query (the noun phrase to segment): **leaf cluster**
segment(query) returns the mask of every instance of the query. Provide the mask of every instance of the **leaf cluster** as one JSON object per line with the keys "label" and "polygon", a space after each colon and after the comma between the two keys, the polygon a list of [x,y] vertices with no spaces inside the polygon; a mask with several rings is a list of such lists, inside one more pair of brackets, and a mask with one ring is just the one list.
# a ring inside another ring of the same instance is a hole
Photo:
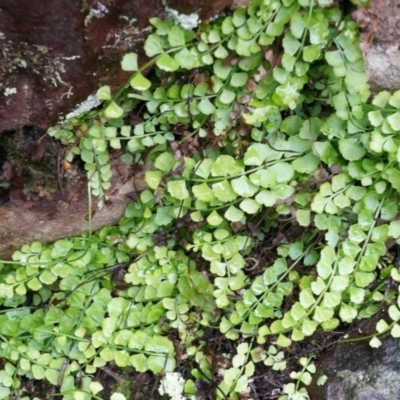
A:
{"label": "leaf cluster", "polygon": [[[104,107],[53,129],[50,133],[70,146],[68,161],[79,155],[85,164],[92,193],[103,204],[111,181],[110,150],[121,150],[123,161],[149,164],[144,177],[147,186],[129,206],[119,225],[86,237],[62,240],[46,247],[36,242],[14,254],[15,265],[4,265],[0,286],[0,297],[6,310],[0,332],[7,339],[1,356],[9,361],[4,371],[16,387],[19,375],[59,382],[64,363],[68,363],[61,390],[67,400],[78,370],[89,374],[112,360],[120,367],[132,366],[138,371],[174,371],[177,362],[169,335],[174,331],[194,365],[186,384],[187,394],[194,394],[193,378],[212,380],[212,367],[205,351],[204,329],[217,328],[226,339],[237,342],[237,354],[228,357],[225,374],[215,396],[235,399],[248,390],[248,384],[259,362],[277,371],[286,369],[285,355],[294,342],[306,340],[318,330],[333,331],[358,319],[371,317],[386,303],[390,322],[380,319],[370,344],[380,346],[378,334],[400,335],[400,301],[396,290],[400,275],[387,249],[399,239],[400,143],[397,133],[400,128],[400,92],[381,92],[372,97],[364,70],[357,27],[340,9],[320,1],[286,0],[270,2],[255,0],[248,7],[200,26],[197,33],[156,18],[150,21],[154,29],[143,46],[150,60],[142,65],[134,52],[123,56],[122,69],[133,72],[126,86],[113,96],[107,86],[97,91]],[[297,382],[286,384],[281,399],[309,398],[302,384],[309,385],[315,368],[308,357],[298,360],[303,369],[290,375]],[[38,364],[24,358],[29,344],[38,356],[50,355]],[[112,280],[119,267],[123,271],[122,286]],[[76,389],[90,394],[90,377],[85,386]],[[32,306],[17,311],[32,296]],[[133,127],[128,121],[139,107]],[[154,68],[153,76],[143,75],[150,66]],[[53,369],[51,378],[44,375]]]}

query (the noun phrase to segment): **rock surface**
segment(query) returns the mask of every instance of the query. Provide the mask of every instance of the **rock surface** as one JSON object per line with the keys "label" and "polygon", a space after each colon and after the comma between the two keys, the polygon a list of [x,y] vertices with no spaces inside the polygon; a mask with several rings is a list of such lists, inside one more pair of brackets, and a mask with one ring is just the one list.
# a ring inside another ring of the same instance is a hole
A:
{"label": "rock surface", "polygon": [[373,91],[388,90],[396,90],[400,89],[400,50],[399,46],[400,34],[400,2],[397,0],[371,0],[368,6],[364,9],[359,9],[352,14],[354,20],[359,23],[363,31],[361,38],[361,47],[364,53],[365,61],[365,70],[369,77],[369,82]]}
{"label": "rock surface", "polygon": [[[13,252],[24,244],[37,240],[43,242],[54,241],[60,238],[77,235],[89,230],[87,182],[86,174],[77,162],[65,171],[63,161],[65,149],[57,141],[43,134],[43,130],[35,128],[25,128],[15,133],[3,134],[0,143],[0,158],[5,157],[0,178],[0,260],[9,258]],[[112,185],[108,192],[109,200],[103,208],[98,210],[96,206],[96,198],[92,199],[93,208],[92,230],[116,224],[124,214],[127,205],[132,201],[131,194],[145,188],[141,167],[134,164],[125,164],[120,160],[121,152],[113,151],[110,160],[113,172]]]}
{"label": "rock surface", "polygon": [[0,132],[17,129],[27,125],[46,128],[54,124],[95,93],[100,86],[107,84],[115,90],[125,83],[130,74],[121,70],[120,63],[123,54],[132,51],[139,53],[143,59],[142,45],[149,31],[148,20],[152,17],[164,18],[195,13],[199,14],[197,20],[209,18],[231,4],[233,0],[187,0],[181,1],[163,0],[61,0],[44,2],[40,0],[1,0],[0,5],[0,104]]}
{"label": "rock surface", "polygon": [[[148,20],[152,17],[175,18],[178,22],[188,20],[197,23],[202,19],[208,19],[231,4],[233,0],[172,1],[162,0],[59,0],[55,1],[31,0],[0,0],[0,227],[0,259],[7,258],[23,244],[35,240],[50,242],[60,238],[79,234],[88,230],[88,208],[86,174],[75,165],[72,169],[75,173],[60,174],[62,162],[58,145],[41,137],[47,128],[53,125],[83,103],[90,108],[96,105],[94,94],[100,86],[108,84],[114,92],[127,81],[130,74],[121,70],[120,61],[125,53],[132,51],[139,53],[140,60],[144,63],[143,42],[149,32]],[[122,216],[127,205],[131,200],[128,195],[143,187],[143,181],[137,171],[128,171],[125,165],[123,174],[114,164],[114,182],[109,194],[110,200],[104,208],[94,213],[92,229],[96,229],[117,223]],[[23,135],[12,146],[10,136]],[[40,170],[39,165],[46,165],[46,171]]]}
{"label": "rock surface", "polygon": [[[378,348],[369,347],[369,340],[358,341],[349,343],[338,344],[334,350],[326,354],[321,361],[316,362],[317,372],[313,377],[313,384],[308,388],[311,400],[400,400],[400,341],[389,336],[381,338],[382,346]],[[373,332],[377,319],[373,319],[365,323],[361,335],[366,335]],[[328,378],[325,384],[320,386],[316,383],[319,377],[324,375]]]}
{"label": "rock surface", "polygon": [[165,0],[164,3],[166,5],[167,13],[169,9],[178,11],[179,13],[188,15],[193,14],[198,14],[201,20],[207,20],[214,16],[226,7],[230,6],[233,0],[215,0],[211,2],[203,0],[204,1],[194,0]]}

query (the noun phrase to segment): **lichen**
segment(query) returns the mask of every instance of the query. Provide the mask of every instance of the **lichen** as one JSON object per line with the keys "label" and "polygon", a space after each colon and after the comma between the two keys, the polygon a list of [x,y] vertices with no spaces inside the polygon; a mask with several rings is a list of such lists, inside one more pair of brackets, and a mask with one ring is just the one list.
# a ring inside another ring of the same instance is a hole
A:
{"label": "lichen", "polygon": [[75,109],[65,116],[64,120],[68,120],[69,119],[77,116],[84,112],[89,111],[94,108],[98,106],[101,103],[96,94],[92,94],[84,101],[78,105]]}
{"label": "lichen", "polygon": [[186,400],[186,397],[183,396],[182,393],[184,389],[185,381],[179,372],[167,372],[161,381],[159,388],[159,393],[162,395],[166,394],[169,395],[171,400]]}
{"label": "lichen", "polygon": [[9,87],[5,88],[4,92],[4,96],[6,96],[6,97],[17,93],[17,89],[14,87],[12,88]]}
{"label": "lichen", "polygon": [[201,21],[199,15],[196,13],[186,14],[182,14],[178,12],[178,11],[171,8],[167,5],[166,0],[162,0],[162,3],[164,7],[168,17],[181,26],[186,29],[193,29],[197,27],[200,23]]}
{"label": "lichen", "polygon": [[6,76],[20,69],[27,69],[32,74],[40,76],[43,81],[50,81],[55,88],[60,84],[65,84],[61,76],[66,72],[65,60],[77,58],[77,56],[67,57],[57,57],[52,53],[52,49],[46,46],[32,44],[25,42],[21,42],[17,43],[11,40],[7,40],[2,36],[2,50],[0,53],[0,82],[4,80]]}

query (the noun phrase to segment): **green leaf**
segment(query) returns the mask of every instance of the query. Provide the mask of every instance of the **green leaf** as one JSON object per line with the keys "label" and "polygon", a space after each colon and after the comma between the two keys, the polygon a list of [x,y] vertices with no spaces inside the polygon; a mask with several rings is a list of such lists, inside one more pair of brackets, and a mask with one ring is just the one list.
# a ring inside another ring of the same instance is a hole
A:
{"label": "green leaf", "polygon": [[104,388],[101,384],[101,383],[93,381],[93,382],[90,383],[89,386],[91,393],[95,395],[101,391],[105,389]]}
{"label": "green leaf", "polygon": [[213,192],[209,186],[205,183],[203,183],[198,185],[194,185],[192,188],[193,194],[196,198],[197,199],[203,202],[211,202],[215,200],[215,198]]}
{"label": "green leaf", "polygon": [[369,345],[373,348],[379,348],[382,344],[382,342],[376,337],[374,337],[370,340]]}
{"label": "green leaf", "polygon": [[104,114],[107,119],[113,119],[120,118],[123,114],[124,110],[113,101],[107,106],[108,107],[104,110]]}
{"label": "green leaf", "polygon": [[154,163],[155,167],[162,171],[166,173],[170,172],[175,165],[176,161],[174,157],[171,153],[166,152],[161,154],[156,158],[156,159]]}
{"label": "green leaf", "polygon": [[235,161],[235,159],[228,155],[220,155],[215,161],[212,166],[211,171],[212,176],[216,177],[217,176],[229,176],[227,175],[234,176],[240,174],[244,169],[243,165],[239,161]]}
{"label": "green leaf", "polygon": [[341,52],[338,50],[334,50],[336,51],[326,51],[325,54],[325,58],[328,64],[334,67],[341,67],[344,65],[344,61],[342,57]]}
{"label": "green leaf", "polygon": [[234,179],[231,181],[231,185],[233,189],[239,196],[246,197],[252,197],[257,191],[258,187],[251,182],[247,177],[243,175],[239,178]]}
{"label": "green leaf", "polygon": [[387,120],[391,128],[396,131],[400,130],[400,112],[395,112],[397,113],[392,114],[387,117]]}
{"label": "green leaf", "polygon": [[218,30],[216,29],[211,29],[208,33],[208,39],[209,43],[217,43],[221,41],[221,38]]}
{"label": "green leaf", "polygon": [[246,10],[242,8],[239,8],[234,11],[232,18],[233,25],[236,27],[239,27],[246,23],[247,16],[246,14]]}
{"label": "green leaf", "polygon": [[167,206],[163,207],[158,207],[157,210],[155,220],[154,222],[158,225],[163,226],[168,225],[174,219],[172,213],[173,208],[170,206]]}
{"label": "green leaf", "polygon": [[42,272],[43,273],[39,276],[39,280],[43,283],[47,285],[51,285],[52,284],[57,280],[57,276],[52,273],[49,271],[46,270]]}
{"label": "green leaf", "polygon": [[167,337],[161,336],[156,335],[156,336],[151,337],[146,341],[145,346],[145,351],[162,354],[169,354],[173,355],[175,353],[173,344]]}
{"label": "green leaf", "polygon": [[244,158],[244,161],[245,165],[261,166],[269,155],[271,154],[271,150],[270,149],[267,145],[259,143],[252,143],[246,151]]}
{"label": "green leaf", "polygon": [[226,89],[223,89],[221,93],[218,98],[222,103],[226,105],[230,105],[235,99],[236,97],[236,93]]}
{"label": "green leaf", "polygon": [[311,283],[311,288],[313,293],[317,295],[318,295],[324,291],[326,287],[326,285],[322,278],[318,276],[317,280]]}
{"label": "green leaf", "polygon": [[[110,400],[126,400],[125,394],[124,396],[123,394],[116,392],[115,392],[111,395]],[[141,371],[139,372],[143,372],[145,371]]]}
{"label": "green leaf", "polygon": [[101,86],[103,87],[99,88],[96,94],[98,99],[101,101],[111,100],[111,91],[109,86]]}
{"label": "green leaf", "polygon": [[295,55],[300,48],[301,47],[301,43],[289,32],[287,32],[282,42],[285,52],[293,56]]}
{"label": "green leaf", "polygon": [[219,45],[215,51],[214,54],[215,57],[220,59],[222,60],[227,57],[228,57],[229,53],[228,52],[223,45]]}
{"label": "green leaf", "polygon": [[209,99],[205,98],[203,98],[198,104],[199,111],[206,115],[210,115],[214,113],[215,111],[215,106],[211,103]]}
{"label": "green leaf", "polygon": [[315,303],[316,300],[315,299],[311,290],[311,289],[308,288],[306,289],[301,290],[299,298],[300,302],[300,303],[304,308],[308,308]]}
{"label": "green leaf", "polygon": [[361,272],[361,271],[355,273],[355,282],[358,287],[362,288],[367,286],[372,283],[375,279],[375,277],[373,273],[367,272]]}
{"label": "green leaf", "polygon": [[253,214],[257,213],[260,207],[259,203],[256,201],[252,199],[244,199],[240,204],[239,206],[242,210],[248,214]]}
{"label": "green leaf", "polygon": [[242,58],[239,62],[239,68],[243,70],[244,71],[250,71],[256,68],[260,65],[261,59],[261,53],[257,53],[252,55],[251,56]]}
{"label": "green leaf", "polygon": [[400,336],[400,324],[399,326],[396,322],[396,324],[394,324],[391,330],[391,336],[395,338],[399,338]]}
{"label": "green leaf", "polygon": [[256,195],[255,199],[258,203],[263,205],[267,207],[271,207],[275,204],[278,199],[278,198],[273,192],[266,190],[262,190]]}
{"label": "green leaf", "polygon": [[137,55],[136,53],[127,53],[129,54],[125,54],[121,62],[121,66],[122,70],[127,71],[136,71],[138,70]]}
{"label": "green leaf", "polygon": [[[150,88],[152,83],[139,72],[137,72],[132,78],[129,82],[132,88],[137,90],[140,91],[144,91]],[[121,113],[120,117],[123,114]],[[113,118],[117,118],[119,117],[115,117]]]}
{"label": "green leaf", "polygon": [[[400,109],[400,91],[398,90],[390,96],[389,101],[388,99],[389,104],[396,108]],[[384,93],[385,99],[388,94],[389,93],[385,91]],[[378,97],[377,95],[376,97]]]}
{"label": "green leaf", "polygon": [[159,186],[160,183],[162,179],[162,175],[160,171],[146,171],[145,174],[145,181],[146,183],[151,189],[156,190]]}
{"label": "green leaf", "polygon": [[282,24],[278,24],[273,22],[270,22],[267,27],[266,34],[272,36],[280,36],[282,33],[284,28]]}
{"label": "green leaf", "polygon": [[396,239],[400,237],[400,221],[391,221],[389,225],[389,234],[392,238]]}
{"label": "green leaf", "polygon": [[368,114],[368,118],[372,126],[377,127],[383,124],[383,118],[380,110],[376,110],[374,111],[370,111]]}
{"label": "green leaf", "polygon": [[[80,155],[82,160],[87,164],[92,164],[94,160],[94,155],[93,151],[88,151],[90,150],[83,149]],[[96,166],[94,163],[94,171],[96,167]],[[89,170],[87,166],[86,165],[86,169]]]}
{"label": "green leaf", "polygon": [[281,333],[278,337],[277,341],[276,339],[276,344],[282,347],[289,347],[291,345],[292,341],[284,335],[282,334]]}
{"label": "green leaf", "polygon": [[311,214],[310,210],[297,210],[296,213],[296,219],[300,226],[302,226],[306,227],[310,225],[311,221]]}
{"label": "green leaf", "polygon": [[400,172],[398,169],[392,168],[390,168],[386,170],[386,172],[388,181],[391,183],[393,188],[400,192]]}
{"label": "green leaf", "polygon": [[193,55],[187,48],[185,48],[175,54],[174,56],[175,60],[179,63],[182,68],[190,70],[196,68],[198,65],[198,60]]}
{"label": "green leaf", "polygon": [[366,149],[364,148],[362,144],[360,144],[358,139],[352,138],[348,138],[350,139],[343,139],[339,140],[339,149],[344,158],[349,161],[354,161],[359,160],[363,158],[366,152]]}
{"label": "green leaf", "polygon": [[341,292],[345,290],[348,286],[349,284],[349,280],[348,276],[335,276],[332,280],[332,282],[330,288],[332,291]]}
{"label": "green leaf", "polygon": [[54,259],[58,258],[65,257],[72,248],[73,247],[73,243],[72,241],[64,240],[57,240],[53,245],[53,247],[51,251],[51,257]]}
{"label": "green leaf", "polygon": [[185,33],[184,29],[180,26],[179,25],[175,25],[173,26],[172,26],[168,33],[168,41],[171,47],[176,47],[185,46],[186,42],[185,37]]}
{"label": "green leaf", "polygon": [[323,307],[332,308],[336,307],[341,301],[341,296],[339,293],[335,292],[326,292],[323,298],[323,302],[322,303]]}
{"label": "green leaf", "polygon": [[37,365],[33,364],[35,365],[32,365],[32,372],[33,376],[36,380],[40,380],[44,379],[45,375],[45,371],[41,366]]}
{"label": "green leaf", "polygon": [[372,232],[371,239],[374,242],[384,242],[387,240],[389,231],[389,226],[385,224],[379,226],[374,228]]}
{"label": "green leaf", "polygon": [[380,319],[376,325],[376,329],[378,333],[383,333],[388,330],[389,326],[382,318],[381,321]]}
{"label": "green leaf", "polygon": [[148,36],[146,40],[144,45],[144,49],[146,53],[147,56],[151,58],[156,55],[159,54],[163,53],[163,49],[161,45],[161,41],[160,37],[156,34],[153,33]]}
{"label": "green leaf", "polygon": [[309,320],[310,319],[307,319],[303,320],[302,328],[302,332],[307,336],[311,336],[315,331],[318,325],[319,324],[315,321]]}
{"label": "green leaf", "polygon": [[186,184],[184,180],[179,180],[181,181],[169,181],[167,185],[168,190],[171,195],[175,198],[179,200],[184,200],[189,197],[189,193],[186,187]]}
{"label": "green leaf", "polygon": [[240,210],[234,206],[230,206],[226,211],[224,215],[227,220],[233,222],[237,222],[241,221],[244,217],[244,215],[243,211]]}
{"label": "green leaf", "polygon": [[212,191],[216,198],[221,201],[226,202],[230,202],[236,199],[237,195],[232,188],[231,184],[226,180],[224,180],[219,182],[212,185]]}
{"label": "green leaf", "polygon": [[320,277],[324,279],[328,278],[331,275],[332,271],[332,265],[336,258],[336,255],[333,247],[331,246],[325,246],[322,250],[321,252],[321,256],[320,260],[317,265],[317,270]]}
{"label": "green leaf", "polygon": [[299,13],[294,13],[292,17],[290,26],[290,30],[292,34],[295,38],[299,39],[302,37],[304,29],[306,28],[306,25],[302,18],[302,15]]}
{"label": "green leaf", "polygon": [[359,243],[363,242],[366,238],[367,237],[366,234],[362,228],[361,225],[355,224],[356,225],[352,225],[349,230],[349,239],[353,242],[358,244]]}
{"label": "green leaf", "polygon": [[243,73],[233,73],[230,82],[231,86],[236,87],[244,87],[246,84],[248,77],[248,75],[247,74],[242,72]]}
{"label": "green leaf", "polygon": [[10,394],[11,394],[11,390],[7,387],[0,386],[0,398],[1,400],[5,399],[4,400],[8,399]]}
{"label": "green leaf", "polygon": [[173,58],[168,54],[164,53],[161,57],[157,58],[156,63],[157,66],[161,69],[165,71],[170,72],[176,71],[179,67],[179,63]]}
{"label": "green leaf", "polygon": [[321,47],[318,45],[308,45],[310,46],[305,46],[303,49],[303,60],[307,62],[312,62],[316,60],[320,57],[321,51]]}
{"label": "green leaf", "polygon": [[293,168],[298,172],[307,174],[311,174],[312,173],[318,168],[320,161],[314,154],[310,152],[310,153],[295,159],[292,164]]}
{"label": "green leaf", "polygon": [[223,221],[223,219],[215,210],[210,213],[210,214],[207,218],[207,222],[212,226],[219,226]]}
{"label": "green leaf", "polygon": [[306,310],[299,302],[295,302],[290,311],[290,315],[292,316],[295,321],[300,321],[306,314]]}
{"label": "green leaf", "polygon": [[374,98],[373,97],[372,104],[380,108],[384,108],[385,106],[388,102],[391,96],[391,93],[385,90],[384,91],[380,91]]}

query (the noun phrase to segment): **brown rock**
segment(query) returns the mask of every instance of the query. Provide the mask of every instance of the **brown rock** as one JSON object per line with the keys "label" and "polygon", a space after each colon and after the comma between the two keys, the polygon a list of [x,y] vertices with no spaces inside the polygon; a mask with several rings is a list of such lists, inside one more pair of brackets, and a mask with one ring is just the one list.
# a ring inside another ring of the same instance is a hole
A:
{"label": "brown rock", "polygon": [[[8,256],[23,244],[36,240],[47,242],[88,231],[88,215],[86,173],[74,165],[68,173],[60,177],[60,170],[63,158],[58,144],[47,137],[42,140],[44,131],[74,109],[79,104],[95,93],[100,86],[107,84],[115,91],[125,83],[130,75],[120,69],[120,60],[125,53],[135,51],[143,58],[143,42],[149,32],[148,21],[150,17],[166,17],[165,0],[61,0],[45,2],[41,0],[0,0],[0,135],[0,259]],[[115,163],[113,187],[109,192],[109,202],[94,214],[92,228],[96,229],[117,223],[131,199],[128,195],[144,186],[140,174]],[[188,12],[198,10],[205,19],[222,10],[232,0],[206,0],[199,5],[193,1],[186,2]],[[21,136],[12,144],[13,131]],[[37,170],[39,164],[46,166],[46,171]]]}
{"label": "brown rock", "polygon": [[357,10],[352,14],[353,19],[360,24],[363,31],[361,38],[361,49],[363,50],[365,59],[365,71],[369,77],[369,82],[373,91],[377,91],[385,89],[390,90],[396,90],[400,89],[400,51],[399,47],[400,33],[400,4],[398,0],[371,0],[369,4],[366,8]]}
{"label": "brown rock", "polygon": [[96,91],[101,86],[108,83],[115,91],[122,86],[130,75],[120,69],[120,61],[124,53],[133,51],[143,55],[142,49],[144,40],[149,31],[148,26],[149,18],[157,16],[162,18],[173,15],[165,11],[165,7],[187,14],[198,12],[201,19],[208,19],[231,4],[232,0],[167,0],[66,0],[45,2],[38,0],[2,0],[0,4],[0,95],[0,132],[17,129],[27,124],[48,129]]}
{"label": "brown rock", "polygon": [[[57,148],[58,144],[50,140],[46,144],[47,154],[43,155],[42,148],[31,147],[28,139],[28,145],[20,152],[31,155],[24,168],[14,167],[7,161],[3,166],[3,176],[7,175],[7,180],[11,182],[10,190],[0,192],[0,260],[9,258],[15,250],[19,249],[22,245],[33,241],[50,242],[69,236],[76,236],[89,230],[89,213],[86,172],[81,171],[76,164],[67,171],[63,171],[61,167],[62,157],[54,156],[50,153],[58,153]],[[119,161],[120,154],[112,154],[113,177],[112,186],[108,192],[108,200],[103,208],[97,210],[96,203],[96,198],[92,198],[92,230],[96,230],[106,226],[117,224],[124,214],[126,207],[132,200],[131,194],[146,187],[143,179],[143,175],[138,169]],[[30,161],[38,155],[42,155],[46,165],[45,172],[36,167],[37,162]]]}

